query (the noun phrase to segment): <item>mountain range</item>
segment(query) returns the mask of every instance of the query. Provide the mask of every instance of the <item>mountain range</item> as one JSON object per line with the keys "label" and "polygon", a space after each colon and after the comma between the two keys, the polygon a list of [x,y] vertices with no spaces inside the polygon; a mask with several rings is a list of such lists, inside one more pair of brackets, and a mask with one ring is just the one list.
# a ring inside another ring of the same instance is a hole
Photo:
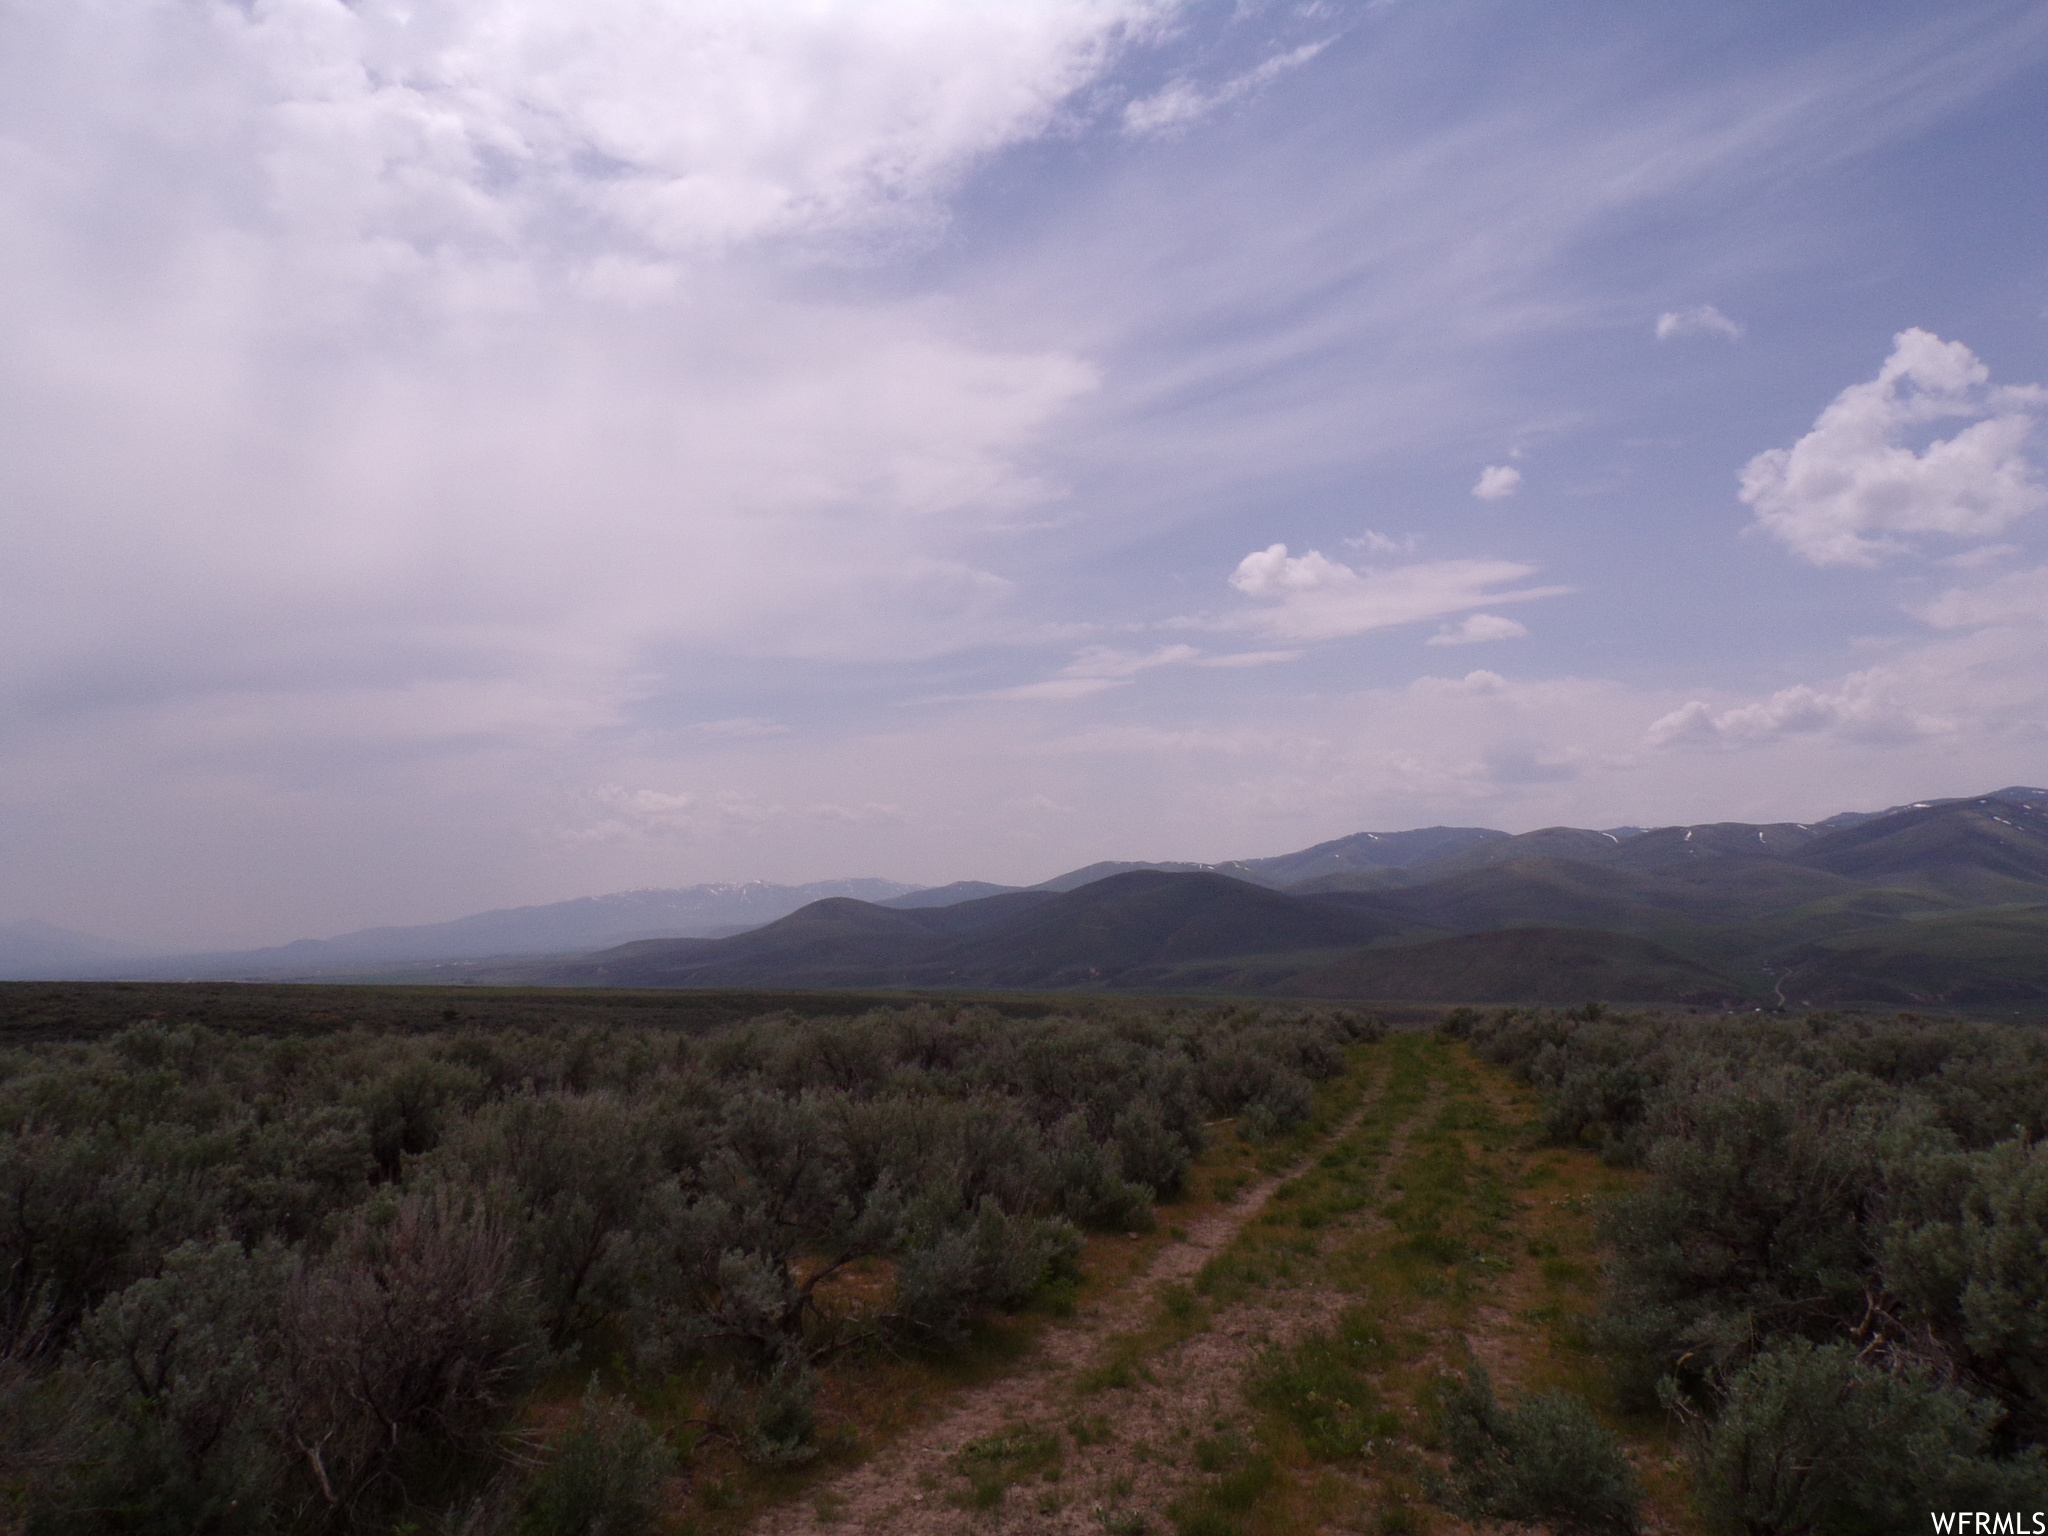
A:
{"label": "mountain range", "polygon": [[878,879],[849,879],[790,886],[759,882],[705,884],[687,888],[631,891],[537,906],[495,910],[433,925],[367,928],[324,940],[304,940],[256,950],[164,956],[32,922],[0,927],[0,979],[68,979],[117,976],[121,979],[210,979],[259,975],[266,979],[346,976],[372,968],[494,957],[568,954],[652,937],[713,936],[754,928],[821,898],[844,897],[880,901],[920,889],[910,884]]}
{"label": "mountain range", "polygon": [[[447,979],[578,986],[1134,990],[1448,1002],[1656,1001],[1727,1007],[1841,1003],[2048,1008],[2048,791],[2017,786],[1968,799],[1932,801],[1804,823],[1545,829],[1517,835],[1476,827],[1355,834],[1288,855],[1214,865],[1097,863],[1025,889],[968,881],[924,890],[877,880],[646,892],[488,914],[427,928],[385,929],[220,959],[247,974],[330,974],[383,962],[396,979],[427,979],[416,962],[437,959]],[[121,974],[204,973],[189,958]],[[751,902],[755,924],[718,920]]]}

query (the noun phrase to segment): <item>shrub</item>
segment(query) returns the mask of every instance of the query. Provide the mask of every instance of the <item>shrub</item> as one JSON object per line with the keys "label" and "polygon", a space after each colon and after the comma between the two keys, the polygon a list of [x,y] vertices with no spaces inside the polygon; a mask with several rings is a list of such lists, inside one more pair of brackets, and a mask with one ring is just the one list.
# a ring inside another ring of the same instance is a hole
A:
{"label": "shrub", "polygon": [[1123,1175],[1150,1188],[1156,1198],[1170,1198],[1180,1193],[1192,1160],[1189,1147],[1169,1129],[1155,1104],[1140,1100],[1118,1115],[1111,1130]]}
{"label": "shrub", "polygon": [[1239,1040],[1218,1048],[1205,1058],[1199,1068],[1202,1094],[1215,1110],[1227,1115],[1249,1115],[1256,1112],[1268,1131],[1283,1129],[1307,1119],[1313,1109],[1313,1087],[1301,1071],[1261,1049],[1259,1044]]}
{"label": "shrub", "polygon": [[1120,1152],[1113,1142],[1106,1147],[1089,1136],[1084,1118],[1075,1113],[1055,1127],[1053,1160],[1055,1185],[1062,1214],[1081,1228],[1112,1231],[1150,1231],[1153,1227],[1151,1190],[1121,1177]]}
{"label": "shrub", "polygon": [[990,1305],[1012,1311],[1027,1304],[1047,1279],[1072,1268],[1081,1246],[1079,1234],[1064,1220],[1007,1216],[993,1199],[984,1198],[972,1221],[945,1227],[898,1259],[895,1311],[898,1325],[920,1342],[951,1342],[963,1335],[970,1316]]}
{"label": "shrub", "polygon": [[1563,1391],[1526,1397],[1516,1409],[1497,1403],[1486,1372],[1475,1364],[1462,1381],[1447,1377],[1440,1391],[1441,1436],[1453,1462],[1446,1502],[1460,1514],[1546,1523],[1562,1529],[1632,1533],[1640,1530],[1640,1490],[1634,1474],[1611,1434],[1601,1427],[1581,1400]]}
{"label": "shrub", "polygon": [[415,1456],[451,1447],[481,1447],[498,1416],[543,1357],[543,1340],[528,1293],[511,1272],[512,1240],[468,1192],[437,1186],[386,1197],[357,1212],[329,1255],[300,1267],[285,1289],[283,1312],[286,1435],[324,1503],[337,1508],[351,1504],[370,1484],[400,1476]]}
{"label": "shrub", "polygon": [[1695,1091],[1661,1111],[1673,1133],[1658,1135],[1647,1156],[1651,1182],[1612,1206],[1603,1233],[1614,1245],[1616,1281],[1607,1331],[1639,1355],[1653,1376],[1677,1370],[1694,1386],[1713,1368],[1734,1369],[1762,1336],[1791,1331],[1816,1334],[1852,1326],[1864,1312],[1874,1236],[1867,1211],[1877,1182],[1877,1156],[1870,1127],[1861,1115],[1829,1115],[1780,1083],[1765,1081]]}
{"label": "shrub", "polygon": [[535,1278],[536,1300],[552,1347],[559,1349],[620,1302],[631,1245],[654,1169],[654,1141],[641,1110],[619,1103],[610,1093],[517,1095],[483,1109],[450,1131],[436,1161],[477,1186],[489,1186],[515,1240],[520,1267]]}
{"label": "shrub", "polygon": [[1999,1412],[1995,1404],[1943,1386],[1922,1369],[1889,1371],[1860,1363],[1851,1345],[1790,1340],[1760,1354],[1732,1378],[1718,1419],[1703,1436],[1701,1491],[1721,1527],[1749,1536],[1832,1536],[1836,1533],[1910,1529],[1932,1509],[2038,1508],[2048,1503],[2048,1474],[2037,1453],[2000,1463],[1987,1453]]}
{"label": "shrub", "polygon": [[529,1482],[519,1536],[642,1536],[656,1527],[666,1483],[675,1473],[675,1460],[660,1436],[623,1401],[600,1393],[594,1380],[587,1390],[574,1428],[557,1443],[549,1460]]}
{"label": "shrub", "polygon": [[162,1274],[138,1282],[100,1305],[82,1326],[77,1359],[84,1399],[100,1410],[99,1433],[78,1476],[37,1523],[49,1531],[148,1533],[263,1531],[276,1522],[286,1472],[279,1453],[278,1410],[265,1370],[277,1352],[275,1320],[284,1256],[273,1248],[249,1254],[233,1241],[185,1244],[168,1256]]}
{"label": "shrub", "polygon": [[706,1402],[706,1416],[719,1431],[732,1441],[746,1461],[761,1466],[795,1466],[816,1456],[816,1374],[799,1355],[784,1358],[751,1384],[732,1371],[719,1378]]}
{"label": "shrub", "polygon": [[1885,1286],[1931,1333],[1946,1357],[1998,1392],[2029,1439],[2048,1433],[2048,1246],[2048,1145],[2011,1141],[1978,1152],[1921,1154],[1889,1169],[1896,1217],[1883,1228],[1879,1266]]}

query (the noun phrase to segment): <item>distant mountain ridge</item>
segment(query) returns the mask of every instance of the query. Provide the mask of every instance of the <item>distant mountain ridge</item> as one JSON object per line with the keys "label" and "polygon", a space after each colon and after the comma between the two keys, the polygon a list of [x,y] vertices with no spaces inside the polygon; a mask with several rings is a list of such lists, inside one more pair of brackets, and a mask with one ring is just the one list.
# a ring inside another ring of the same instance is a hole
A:
{"label": "distant mountain ridge", "polygon": [[[933,889],[871,878],[786,886],[756,881],[627,892],[226,954],[148,959],[37,923],[0,927],[0,974],[10,971],[10,935],[18,945],[18,975],[162,978],[395,976],[451,966],[473,976],[625,985],[1166,987],[1282,991],[1354,949],[1424,946],[1462,936],[1533,928],[1614,935],[1659,946],[1670,962],[1626,944],[1582,949],[1594,973],[1668,990],[1704,967],[1729,996],[1840,987],[1886,988],[1907,1001],[1924,993],[1970,988],[1973,946],[2025,950],[2030,906],[2048,902],[2048,790],[2014,787],[1971,798],[1934,800],[1807,823],[1539,829],[1522,835],[1466,826],[1349,834],[1290,854],[1218,864],[1098,862],[1023,889],[967,879]],[[1542,951],[1562,974],[1568,945],[1521,942],[1429,953],[1527,965]],[[1999,971],[2004,994],[2027,991],[2030,963],[2024,954]],[[1396,967],[1339,966],[1348,977],[1412,975],[1419,950]],[[1970,915],[1995,908],[2019,914],[1993,922]],[[1276,899],[1248,906],[1245,891]]]}
{"label": "distant mountain ridge", "polygon": [[0,979],[43,979],[50,971],[74,970],[82,967],[138,961],[152,953],[144,948],[62,928],[33,919],[0,925]]}
{"label": "distant mountain ridge", "polygon": [[755,931],[724,939],[641,943],[528,974],[552,985],[1155,990],[1449,1002],[1617,1000],[1733,1007],[1853,1001],[2048,1006],[2048,792],[2017,788],[1811,824],[1707,824],[1640,831],[1549,828],[1526,834],[1436,838],[1436,855],[1401,864],[1365,864],[1378,840],[1323,845],[1274,864],[1329,871],[1278,891],[1234,867],[1086,868],[1087,879],[933,904],[821,901]]}
{"label": "distant mountain ridge", "polygon": [[769,973],[789,978],[789,985],[839,986],[843,977],[860,976],[862,986],[1049,987],[1135,984],[1183,963],[1232,954],[1311,947],[1341,951],[1390,934],[1395,925],[1335,902],[1290,896],[1211,871],[1127,870],[1067,891],[1018,891],[938,908],[894,909],[846,900],[821,901],[750,933],[713,941],[659,941],[635,945],[551,968],[540,979],[566,984],[750,986]]}
{"label": "distant mountain ridge", "polygon": [[496,910],[437,924],[366,929],[323,940],[305,940],[249,951],[177,956],[118,967],[123,978],[161,979],[259,974],[343,974],[371,966],[527,955],[562,955],[655,937],[679,937],[759,926],[818,899],[842,896],[874,901],[914,891],[914,885],[878,879],[848,879],[787,886],[764,882],[710,883],[685,888],[639,890],[542,905]]}

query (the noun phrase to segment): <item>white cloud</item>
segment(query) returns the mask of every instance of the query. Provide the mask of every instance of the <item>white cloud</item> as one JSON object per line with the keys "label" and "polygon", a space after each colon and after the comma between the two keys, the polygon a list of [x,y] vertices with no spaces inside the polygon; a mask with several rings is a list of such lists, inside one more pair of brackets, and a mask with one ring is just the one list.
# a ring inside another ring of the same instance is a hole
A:
{"label": "white cloud", "polygon": [[1016,702],[1068,702],[1087,698],[1127,685],[1128,678],[1068,678],[1064,677],[978,693],[931,696],[917,702],[932,703],[947,703],[985,701]]}
{"label": "white cloud", "polygon": [[1153,95],[1127,104],[1123,117],[1125,132],[1134,137],[1156,137],[1175,133],[1224,106],[1259,89],[1277,77],[1310,62],[1330,44],[1327,38],[1267,59],[1257,67],[1208,91],[1190,80],[1177,80]]}
{"label": "white cloud", "polygon": [[1367,554],[1411,554],[1415,552],[1420,542],[1419,536],[1411,533],[1399,540],[1372,530],[1367,530],[1361,535],[1343,540],[1345,547],[1364,550]]}
{"label": "white cloud", "polygon": [[772,720],[755,717],[736,717],[702,722],[694,728],[701,734],[712,737],[735,739],[767,737],[789,734],[790,728],[786,725]]}
{"label": "white cloud", "polygon": [[2048,626],[2048,565],[2031,571],[2015,572],[1975,588],[1950,589],[1914,611],[1920,619],[1938,630],[1972,629],[1992,626],[2021,625],[2032,627]]}
{"label": "white cloud", "polygon": [[1856,753],[1921,763],[1920,771],[1965,793],[1971,785],[2028,776],[2048,737],[2048,566],[2008,574],[1973,587],[1955,587],[1908,608],[1933,633],[1886,638],[1882,662],[1828,682],[1795,684],[1758,699],[1696,697],[1654,719],[1644,739],[1653,748],[1704,747]]}
{"label": "white cloud", "polygon": [[1229,579],[1232,586],[1249,597],[1271,600],[1276,606],[1232,621],[1238,625],[1261,628],[1281,638],[1300,640],[1335,639],[1500,603],[1560,595],[1569,588],[1551,587],[1496,590],[1534,574],[1534,567],[1507,561],[1466,560],[1427,562],[1384,569],[1355,570],[1314,551],[1291,557],[1282,543],[1246,556]]}
{"label": "white cloud", "polygon": [[1894,673],[1882,668],[1853,674],[1836,690],[1821,690],[1802,684],[1784,689],[1759,702],[1716,711],[1703,701],[1694,700],[1651,723],[1644,740],[1654,748],[1690,744],[1756,745],[1799,734],[1826,733],[1866,744],[1898,743],[1955,733],[1955,721],[1923,711],[1901,695]]}
{"label": "white cloud", "polygon": [[1480,613],[1470,615],[1456,628],[1446,627],[1425,643],[1434,646],[1460,645],[1526,637],[1528,629],[1515,620],[1491,614]]}
{"label": "white cloud", "polygon": [[1282,598],[1324,590],[1357,579],[1355,572],[1313,550],[1299,557],[1289,557],[1285,543],[1278,543],[1244,557],[1230,578],[1230,584],[1250,596]]}
{"label": "white cloud", "polygon": [[850,660],[927,654],[998,627],[1014,588],[964,548],[981,527],[1058,495],[1022,462],[1053,419],[1096,386],[1092,365],[1056,347],[992,348],[952,310],[920,300],[826,297],[786,280],[791,266],[857,258],[930,234],[943,196],[982,156],[1045,131],[1157,7],[1090,0],[1012,7],[450,1],[423,13],[389,0],[282,6],[18,8],[7,21],[14,70],[0,99],[0,218],[12,304],[0,316],[0,415],[40,422],[0,463],[0,501],[64,509],[17,536],[0,579],[0,696],[61,693],[69,709],[134,698],[246,697],[297,675],[322,696],[465,688],[531,698],[536,735],[581,697],[630,695],[650,653],[685,647]]}
{"label": "white cloud", "polygon": [[701,793],[662,791],[611,784],[600,785],[586,797],[585,818],[564,834],[570,842],[666,840],[687,842],[753,834],[787,823],[883,826],[901,825],[904,819],[900,805],[873,801],[852,805],[833,803],[786,804],[744,791]]}
{"label": "white cloud", "polygon": [[1201,654],[1194,646],[1173,643],[1142,654],[1101,646],[1084,647],[1055,677],[1043,681],[970,694],[938,695],[914,701],[920,703],[951,703],[985,701],[1012,702],[1069,702],[1092,697],[1129,684],[1141,673],[1161,667],[1196,663]]}
{"label": "white cloud", "polygon": [[[2048,392],[2034,386],[1992,387],[1987,368],[1965,347],[1916,328],[1901,332],[1876,380],[1846,388],[1793,447],[1768,450],[1752,459],[1741,474],[1741,499],[1755,509],[1756,523],[1814,565],[1869,565],[1912,548],[1899,534],[1936,534],[1973,540],[1993,536],[2048,503],[2048,494],[2024,452],[2037,414],[2048,401]],[[1975,423],[1916,452],[1910,440],[1936,423],[1962,420]]]}
{"label": "white cloud", "polygon": [[1942,559],[1936,562],[1939,566],[1961,570],[1976,570],[1998,563],[2025,552],[2020,546],[2000,543],[1976,547]]}
{"label": "white cloud", "polygon": [[1205,657],[1194,664],[1201,667],[1223,669],[1247,669],[1282,664],[1299,659],[1303,653],[1297,650],[1266,650],[1234,653]]}
{"label": "white cloud", "polygon": [[1506,694],[1510,684],[1499,674],[1490,670],[1480,669],[1465,674],[1462,678],[1452,679],[1427,676],[1416,679],[1409,687],[1410,692],[1419,696],[1490,695]]}
{"label": "white cloud", "polygon": [[930,217],[931,201],[972,159],[1043,130],[1070,93],[1101,73],[1124,25],[1156,17],[1155,5],[1056,0],[1026,6],[833,4],[800,6],[709,0],[681,7],[641,0],[605,5],[452,0],[423,18],[395,0],[312,4],[210,13],[211,41],[254,74],[273,190],[287,218],[330,234],[498,246],[539,236],[587,238],[590,225],[658,252],[697,251],[736,241]]}
{"label": "white cloud", "polygon": [[1519,469],[1512,466],[1486,466],[1472,489],[1471,495],[1482,500],[1500,500],[1514,495],[1522,485],[1523,477]]}
{"label": "white cloud", "polygon": [[1697,336],[1715,336],[1734,341],[1744,336],[1744,327],[1711,305],[1701,305],[1687,310],[1659,314],[1655,327],[1655,337],[1661,341],[1674,337]]}
{"label": "white cloud", "polygon": [[1101,646],[1084,648],[1061,673],[1061,677],[1080,678],[1128,679],[1146,670],[1192,662],[1201,654],[1195,647],[1183,643],[1160,647],[1148,653],[1132,653]]}

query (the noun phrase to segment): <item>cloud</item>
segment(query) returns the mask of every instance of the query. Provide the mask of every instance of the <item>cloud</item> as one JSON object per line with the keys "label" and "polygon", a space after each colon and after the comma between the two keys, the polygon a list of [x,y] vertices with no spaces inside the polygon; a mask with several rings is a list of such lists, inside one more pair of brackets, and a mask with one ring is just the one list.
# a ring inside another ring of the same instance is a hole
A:
{"label": "cloud", "polygon": [[[1913,547],[1898,535],[1933,534],[1969,539],[1992,537],[2048,503],[2048,493],[2024,453],[2038,413],[2048,402],[2048,392],[2034,386],[1992,387],[1987,368],[1965,347],[1916,328],[1897,334],[1893,351],[1874,381],[1848,387],[1822,412],[1813,429],[1792,446],[1758,453],[1741,472],[1741,499],[1755,510],[1756,524],[1812,564],[1870,566]],[[1936,423],[1962,420],[1975,423],[1916,452],[1910,440]]]}
{"label": "cloud", "polygon": [[1465,674],[1462,678],[1452,679],[1427,676],[1416,679],[1409,687],[1410,692],[1419,696],[1434,695],[1446,696],[1463,695],[1499,695],[1508,692],[1510,684],[1499,674],[1489,670],[1479,669]]}
{"label": "cloud", "polygon": [[1819,690],[1803,684],[1780,690],[1761,702],[1717,711],[1703,701],[1693,700],[1650,724],[1644,741],[1655,748],[1688,745],[1760,745],[1793,735],[1825,733],[1868,744],[1898,743],[1951,734],[1956,728],[1954,721],[1920,711],[1899,696],[1889,672],[1876,669],[1851,675],[1836,691]]}
{"label": "cloud", "polygon": [[1160,667],[1184,664],[1194,660],[1201,654],[1195,647],[1185,644],[1175,644],[1160,647],[1148,653],[1132,653],[1101,646],[1084,648],[1061,673],[1061,677],[1078,678],[1128,679],[1142,672]]}
{"label": "cloud", "polygon": [[1303,653],[1297,650],[1266,650],[1234,653],[1205,657],[1193,664],[1201,667],[1223,669],[1246,669],[1282,664],[1299,659]]}
{"label": "cloud", "polygon": [[1363,550],[1369,554],[1411,554],[1415,552],[1420,542],[1419,536],[1411,533],[1399,541],[1371,529],[1360,535],[1343,540],[1346,547]]}
{"label": "cloud", "polygon": [[1745,328],[1711,305],[1701,305],[1687,310],[1660,314],[1655,325],[1655,337],[1660,341],[1675,337],[1698,336],[1715,336],[1734,341],[1744,336]]}
{"label": "cloud", "polygon": [[2020,546],[2000,543],[1976,547],[1942,559],[1936,562],[1941,567],[1963,570],[1976,570],[1995,564],[2025,552]]}
{"label": "cloud", "polygon": [[1474,497],[1484,500],[1499,500],[1515,495],[1524,480],[1521,472],[1513,466],[1485,466],[1471,493]]}
{"label": "cloud", "polygon": [[1532,566],[1507,561],[1453,560],[1357,571],[1312,550],[1301,556],[1289,556],[1285,543],[1246,555],[1229,579],[1232,586],[1249,597],[1268,600],[1275,606],[1231,621],[1240,626],[1258,627],[1287,640],[1322,640],[1340,638],[1495,604],[1564,594],[1570,588],[1549,587],[1496,590],[1535,574]]}
{"label": "cloud", "polygon": [[594,276],[639,252],[693,252],[760,238],[929,221],[933,202],[974,159],[1044,130],[1068,95],[1103,71],[1125,24],[1150,20],[1154,6],[1058,0],[1024,6],[795,6],[712,0],[681,7],[636,0],[597,8],[558,1],[517,6],[450,0],[423,23],[395,0],[349,5],[303,5],[214,14],[176,44],[226,43],[209,63],[248,60],[257,76],[229,99],[240,108],[259,90],[271,189],[286,219],[336,235],[498,249],[553,238],[579,243],[598,233],[612,261],[587,264]]}
{"label": "cloud", "polygon": [[0,501],[65,509],[13,545],[0,581],[0,698],[75,711],[142,696],[191,704],[290,685],[332,696],[464,687],[532,698],[534,735],[593,691],[614,703],[649,664],[687,649],[850,660],[925,655],[998,630],[1015,588],[963,547],[987,524],[1058,496],[1025,462],[1052,421],[1097,386],[1094,366],[1057,346],[991,347],[942,305],[822,294],[789,274],[930,241],[950,190],[986,156],[1046,132],[1157,8],[1076,0],[1017,7],[699,4],[448,1],[423,20],[393,0],[100,12],[33,6],[8,20],[11,56],[40,59],[0,93],[0,140],[21,149],[0,184],[10,290],[37,297],[0,315],[0,405],[12,421],[32,396],[39,425],[0,465]]}
{"label": "cloud", "polygon": [[1007,799],[1002,802],[1003,809],[1059,815],[1071,815],[1075,813],[1075,807],[1058,801],[1042,792],[1026,796]]}
{"label": "cloud", "polygon": [[785,823],[885,826],[903,825],[902,809],[898,805],[873,801],[852,805],[834,803],[786,804],[744,791],[701,793],[662,791],[609,784],[599,786],[586,797],[586,818],[564,835],[572,842],[595,842],[653,840],[694,841],[757,833]]}
{"label": "cloud", "polygon": [[1914,611],[1925,623],[1939,630],[1972,629],[1993,626],[2020,625],[2037,628],[2048,625],[2048,565],[2031,571],[2015,572],[1975,588],[1950,589]]}
{"label": "cloud", "polygon": [[1179,132],[1198,120],[1260,88],[1281,75],[1307,64],[1328,46],[1331,38],[1313,42],[1267,59],[1257,67],[1209,91],[1186,79],[1177,80],[1153,95],[1128,103],[1123,114],[1124,131],[1132,137],[1157,137]]}
{"label": "cloud", "polygon": [[916,703],[950,703],[984,701],[1013,702],[1068,702],[1088,698],[1126,685],[1129,679],[1111,678],[1056,678],[1038,682],[976,693],[927,696]]}
{"label": "cloud", "polygon": [[915,703],[949,703],[983,701],[1016,702],[1069,702],[1092,697],[1129,684],[1136,676],[1155,668],[1196,663],[1201,654],[1197,648],[1186,644],[1172,644],[1142,654],[1102,646],[1085,647],[1055,677],[1038,682],[975,693],[930,696]]}
{"label": "cloud", "polygon": [[756,717],[736,717],[725,719],[701,722],[693,728],[701,734],[713,737],[735,739],[768,737],[789,734],[790,727],[775,721]]}
{"label": "cloud", "polygon": [[1461,625],[1454,629],[1447,627],[1425,642],[1433,646],[1461,645],[1525,637],[1528,633],[1527,627],[1514,620],[1493,614],[1480,613],[1468,616]]}
{"label": "cloud", "polygon": [[2048,566],[2013,572],[1976,586],[1951,588],[1908,608],[1932,633],[1887,640],[1882,662],[1830,682],[1794,684],[1758,699],[1695,697],[1655,718],[1648,728],[1645,743],[1656,748],[1702,747],[1874,753],[1922,764],[1921,772],[1985,782],[2030,770],[2048,738]]}

